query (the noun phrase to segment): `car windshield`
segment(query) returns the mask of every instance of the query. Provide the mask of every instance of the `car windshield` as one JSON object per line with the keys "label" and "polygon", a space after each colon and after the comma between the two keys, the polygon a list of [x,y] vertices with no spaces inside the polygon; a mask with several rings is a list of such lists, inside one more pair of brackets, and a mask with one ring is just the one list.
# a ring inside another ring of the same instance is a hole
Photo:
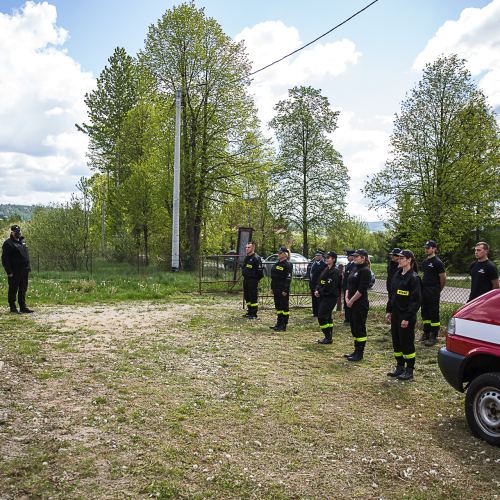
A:
{"label": "car windshield", "polygon": [[273,262],[277,260],[278,260],[278,256],[275,254],[270,256],[265,260]]}

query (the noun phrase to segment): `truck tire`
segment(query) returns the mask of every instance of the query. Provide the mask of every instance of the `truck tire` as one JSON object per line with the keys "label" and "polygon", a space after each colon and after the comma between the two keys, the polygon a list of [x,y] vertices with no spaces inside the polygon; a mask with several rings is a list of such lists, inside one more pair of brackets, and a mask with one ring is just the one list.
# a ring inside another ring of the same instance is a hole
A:
{"label": "truck tire", "polygon": [[493,372],[481,375],[474,379],[470,384],[466,394],[465,405],[466,416],[469,425],[476,436],[482,439],[491,445],[500,447],[500,373]]}

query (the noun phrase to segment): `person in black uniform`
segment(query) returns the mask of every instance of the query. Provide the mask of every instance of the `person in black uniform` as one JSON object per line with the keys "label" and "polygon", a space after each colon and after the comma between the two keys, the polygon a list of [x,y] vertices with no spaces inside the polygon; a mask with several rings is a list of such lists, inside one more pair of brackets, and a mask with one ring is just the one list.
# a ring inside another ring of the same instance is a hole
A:
{"label": "person in black uniform", "polygon": [[499,275],[496,265],[488,259],[489,245],[484,242],[478,242],[475,248],[475,255],[477,260],[470,264],[471,290],[468,301],[469,302],[493,289],[499,289]]}
{"label": "person in black uniform", "polygon": [[[2,252],[2,264],[8,276],[8,301],[10,308],[10,312],[18,314],[23,313],[30,313],[35,312],[27,307],[25,299],[28,286],[28,277],[31,270],[29,252],[23,236],[21,236],[21,228],[17,224],[11,227],[11,237],[3,243]],[[19,311],[16,306],[16,293],[20,307]]]}
{"label": "person in black uniform", "polygon": [[392,260],[388,263],[387,270],[386,289],[389,293],[389,290],[393,274],[398,270],[399,262],[399,255],[401,252],[401,248],[394,248],[390,254]]}
{"label": "person in black uniform", "polygon": [[424,246],[427,257],[422,264],[423,277],[422,282],[423,285],[421,303],[421,312],[424,328],[423,333],[419,341],[425,342],[425,346],[432,346],[436,343],[440,327],[440,314],[439,310],[440,304],[440,294],[446,283],[446,274],[444,264],[436,255],[437,245],[435,241],[429,239]]}
{"label": "person in black uniform", "polygon": [[368,293],[368,288],[372,278],[369,257],[367,251],[363,249],[358,249],[353,255],[356,267],[350,274],[348,281],[348,287],[346,297],[346,304],[350,309],[350,320],[351,332],[354,339],[354,352],[349,355],[343,355],[350,361],[359,361],[363,359],[365,345],[367,336],[366,333],[366,322],[369,308]]}
{"label": "person in black uniform", "polygon": [[273,293],[275,306],[277,313],[277,324],[270,327],[276,331],[286,331],[286,327],[289,319],[289,296],[291,280],[293,271],[293,267],[289,260],[290,254],[286,247],[282,246],[278,250],[279,261],[275,263],[271,270],[271,293]]}
{"label": "person in black uniform", "polygon": [[350,274],[355,267],[353,254],[356,250],[347,250],[346,255],[347,253],[348,262],[345,267],[343,271],[343,278],[342,287],[344,294],[344,310],[345,320],[340,324],[349,325],[350,323],[349,317],[350,309],[346,304],[346,295],[348,279]]}
{"label": "person in black uniform", "polygon": [[244,279],[243,286],[245,299],[247,307],[247,313],[243,316],[251,319],[257,319],[258,303],[258,285],[259,281],[263,276],[262,262],[260,256],[255,253],[255,244],[252,242],[248,242],[246,246],[247,257],[244,258],[242,272]]}
{"label": "person in black uniform", "polygon": [[420,307],[421,295],[421,281],[418,275],[418,266],[413,253],[409,250],[402,250],[399,254],[399,269],[393,274],[389,288],[389,296],[386,311],[386,319],[391,325],[392,342],[397,365],[394,371],[387,374],[400,380],[412,380],[415,363],[415,335],[416,315]]}
{"label": "person in black uniform", "polygon": [[313,316],[317,317],[318,315],[320,300],[315,294],[315,292],[319,276],[320,276],[327,266],[324,259],[324,250],[317,249],[315,253],[315,259],[311,266],[309,274],[309,285],[311,292],[312,308]]}
{"label": "person in black uniform", "polygon": [[336,266],[337,258],[336,252],[330,250],[325,257],[325,261],[327,266],[319,277],[317,286],[315,292],[316,297],[320,299],[320,304],[318,316],[318,321],[325,338],[317,341],[321,344],[331,344],[333,327],[332,311],[337,303],[337,298],[341,295],[342,275],[340,271]]}

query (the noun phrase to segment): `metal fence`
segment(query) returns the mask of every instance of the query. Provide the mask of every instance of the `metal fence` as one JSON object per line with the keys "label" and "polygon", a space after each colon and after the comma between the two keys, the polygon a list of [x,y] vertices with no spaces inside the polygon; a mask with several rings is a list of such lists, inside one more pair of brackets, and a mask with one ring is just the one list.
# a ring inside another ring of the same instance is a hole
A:
{"label": "metal fence", "polygon": [[[201,255],[199,259],[199,293],[234,292],[243,293],[243,278],[241,272],[241,265],[245,256],[225,255]],[[448,282],[441,294],[441,309],[453,311],[466,303],[470,292],[470,278],[461,276],[453,277],[448,277]],[[309,281],[307,277],[307,263],[291,263],[294,269],[290,292],[290,308],[296,308],[311,307]],[[382,273],[377,273],[375,283],[369,292],[370,307],[386,307],[388,296],[386,288],[386,275]],[[259,307],[265,309],[274,307],[270,284],[271,282],[269,274],[272,264],[264,262],[265,277],[259,283]],[[340,299],[336,309],[341,311],[343,303]]]}
{"label": "metal fence", "polygon": [[[85,271],[91,274],[112,268],[117,265],[132,272],[145,273],[152,270],[171,271],[171,253],[150,253],[146,254],[139,252],[96,252],[92,251],[86,252],[46,252],[30,250],[30,255],[32,271],[40,272],[47,271]],[[198,255],[188,253],[180,255],[180,271],[196,272],[198,264]]]}

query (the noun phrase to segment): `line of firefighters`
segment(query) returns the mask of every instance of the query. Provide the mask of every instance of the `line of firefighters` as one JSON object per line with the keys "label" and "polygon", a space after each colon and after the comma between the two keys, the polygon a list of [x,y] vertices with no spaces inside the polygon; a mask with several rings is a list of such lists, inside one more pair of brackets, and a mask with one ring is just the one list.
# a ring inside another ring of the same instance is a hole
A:
{"label": "line of firefighters", "polygon": [[[440,327],[439,306],[441,292],[447,282],[444,264],[436,255],[437,243],[430,239],[424,246],[426,257],[422,264],[423,280],[418,274],[418,265],[412,250],[393,249],[387,271],[386,285],[388,296],[385,319],[390,323],[396,367],[388,376],[403,380],[412,380],[415,364],[415,327],[419,308],[423,322],[423,333],[420,339],[427,346],[433,346],[436,342]],[[326,253],[318,248],[309,273],[313,315],[317,317],[324,336],[318,343],[332,344],[333,324],[332,313],[343,290],[344,294],[345,319],[342,323],[350,326],[354,342],[354,352],[344,355],[348,361],[355,362],[362,360],[367,339],[366,324],[369,308],[368,292],[372,278],[369,255],[365,249],[347,250],[348,262],[342,273],[337,266],[337,254],[333,251]],[[277,324],[269,327],[276,331],[286,331],[289,318],[289,296],[293,270],[288,249],[283,246],[278,249],[278,260],[271,269],[271,289],[277,314]],[[248,311],[244,317],[256,320],[258,307],[258,281],[264,277],[261,258],[255,253],[255,245],[250,241],[246,247],[247,255],[243,261],[244,294]],[[498,288],[498,273],[493,263],[487,259],[488,245],[482,241],[476,245],[476,261],[471,264],[472,285],[469,301],[492,288]],[[483,278],[483,269],[487,269],[487,280]]]}

